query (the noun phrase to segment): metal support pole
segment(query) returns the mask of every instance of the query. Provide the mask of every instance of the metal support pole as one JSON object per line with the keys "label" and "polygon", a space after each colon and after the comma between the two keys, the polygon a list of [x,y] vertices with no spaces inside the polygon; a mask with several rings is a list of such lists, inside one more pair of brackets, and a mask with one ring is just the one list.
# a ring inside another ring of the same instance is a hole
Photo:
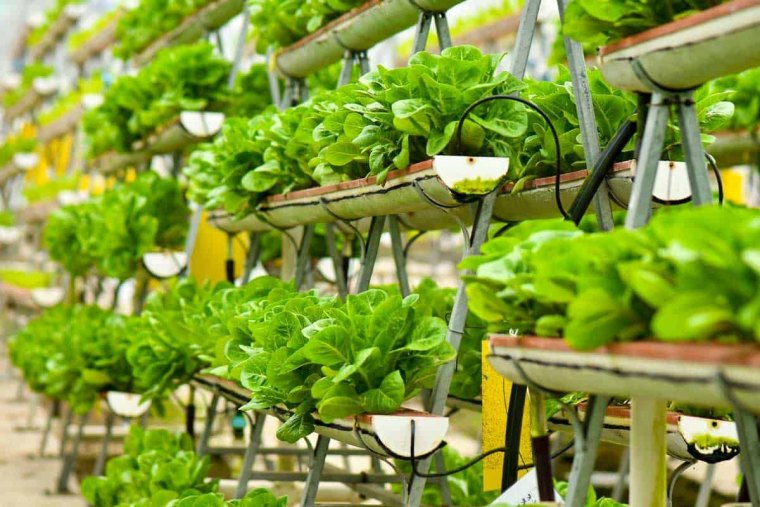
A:
{"label": "metal support pole", "polygon": [[681,139],[685,157],[692,195],[692,202],[696,205],[706,205],[712,203],[712,194],[700,132],[699,124],[692,92],[679,94],[678,110],[679,116],[679,124],[681,131]]}
{"label": "metal support pole", "polygon": [[519,79],[524,78],[531,49],[539,12],[541,4],[541,0],[527,0],[522,11],[518,30],[515,43],[511,54],[510,73]]}
{"label": "metal support pole", "polygon": [[442,51],[452,46],[452,39],[449,25],[446,13],[444,12],[438,12],[434,14],[434,20],[440,48]]}
{"label": "metal support pole", "polygon": [[404,246],[400,230],[398,219],[394,216],[389,216],[389,229],[391,237],[392,248],[397,277],[402,295],[404,297],[408,296],[411,292],[408,276],[407,267],[407,258],[404,251]]}
{"label": "metal support pole", "polygon": [[69,427],[73,420],[73,411],[67,407],[62,427],[62,433],[58,456],[62,458],[65,456],[66,448],[68,443],[69,435]]}
{"label": "metal support pole", "polygon": [[57,493],[65,493],[69,491],[68,486],[68,482],[78,456],[79,449],[88,415],[89,414],[82,414],[80,418],[75,438],[73,442],[71,452],[66,455],[63,462],[62,470],[57,483]]}
{"label": "metal support pole", "polygon": [[708,507],[711,497],[714,480],[716,465],[712,463],[708,463],[706,466],[706,473],[704,478],[700,485],[694,507]]}
{"label": "metal support pole", "polygon": [[760,439],[758,433],[758,426],[755,416],[735,406],[734,416],[740,443],[741,450],[739,454],[742,471],[744,475],[744,482],[747,488],[753,507],[760,506]]}
{"label": "metal support pole", "polygon": [[252,474],[255,458],[261,443],[261,439],[266,417],[263,413],[257,413],[255,417],[255,421],[251,428],[249,445],[246,451],[243,464],[239,478],[235,496],[237,499],[241,498],[246,494],[248,487],[248,483]]}
{"label": "metal support pole", "polygon": [[338,251],[336,243],[335,226],[331,222],[326,225],[326,237],[328,249],[332,262],[335,273],[335,279],[338,292],[341,299],[345,300],[348,293],[346,278],[346,274],[343,268],[343,259],[341,253]]}
{"label": "metal support pole", "polygon": [[315,504],[320,479],[324,468],[326,455],[329,447],[330,439],[327,437],[319,435],[315,446],[311,464],[304,488],[300,504],[300,507],[313,507]]}
{"label": "metal support pole", "polygon": [[[599,138],[585,61],[585,57],[582,45],[568,37],[564,37],[564,42],[573,85],[573,89],[581,132],[586,163],[586,167],[590,169],[594,167],[601,151]],[[606,181],[602,181],[594,197],[593,203],[596,216],[601,230],[605,231],[612,230],[614,226],[608,190]],[[560,19],[564,22],[564,13],[569,0],[557,0]]]}
{"label": "metal support pole", "polygon": [[433,16],[431,13],[424,11],[420,11],[418,21],[415,30],[414,40],[412,54],[414,54],[425,50],[426,48],[428,38]]}
{"label": "metal support pole", "polygon": [[363,259],[356,292],[360,293],[369,289],[371,278],[378,253],[380,240],[383,232],[385,221],[385,216],[376,216],[372,218]]}
{"label": "metal support pole", "polygon": [[105,469],[105,465],[107,460],[110,443],[112,437],[113,427],[116,416],[110,409],[108,412],[105,424],[105,433],[101,449],[94,467],[92,476],[102,476]]}
{"label": "metal support pole", "polygon": [[272,69],[272,64],[274,56],[274,48],[270,46],[267,49],[267,68],[270,69],[267,73],[272,103],[276,105],[282,104],[282,100],[280,94],[280,85],[276,74]]}
{"label": "metal support pole", "polygon": [[[486,239],[496,199],[500,189],[496,189],[479,201],[470,241],[467,251],[467,255],[477,255]],[[447,339],[458,353],[462,337],[464,333],[468,311],[466,288],[464,283],[460,281],[457,290],[448,328]],[[440,415],[444,412],[452,379],[456,368],[456,361],[451,361],[438,369],[435,381],[430,397],[426,403],[428,412]],[[411,480],[409,495],[409,505],[414,506],[421,505],[425,482],[424,478],[417,476]],[[418,469],[423,473],[428,472],[432,459],[428,457],[418,462]]]}
{"label": "metal support pole", "polygon": [[644,226],[649,219],[651,212],[651,199],[669,117],[669,108],[670,104],[666,96],[659,92],[654,92],[647,119],[643,138],[630,200],[629,208],[626,218],[626,228],[635,229]]}
{"label": "metal support pole", "polygon": [[604,396],[591,396],[589,401],[582,432],[576,430],[575,439],[575,454],[569,480],[569,486],[566,501],[567,507],[585,507],[591,476],[593,471],[607,407],[611,398]]}
{"label": "metal support pole", "polygon": [[[630,467],[630,448],[626,447],[623,452],[618,470],[618,478],[612,491],[611,498],[618,502],[622,502],[626,491],[628,487],[628,478]],[[707,507],[706,505],[701,507]]]}
{"label": "metal support pole", "polygon": [[186,241],[185,252],[187,256],[187,264],[186,271],[189,275],[191,271],[192,263],[192,256],[197,238],[203,211],[202,206],[197,206],[192,215]]}
{"label": "metal support pole", "polygon": [[309,253],[312,240],[314,236],[315,229],[315,225],[308,225],[304,227],[304,232],[298,252],[295,276],[295,281],[296,289],[300,289],[304,282],[307,270],[309,267],[310,258]]}
{"label": "metal support pole", "polygon": [[199,456],[204,456],[208,450],[208,446],[216,416],[217,409],[220,398],[219,394],[215,392],[207,409],[206,418],[203,431],[197,445],[196,452]]}
{"label": "metal support pole", "polygon": [[340,73],[339,78],[337,83],[339,87],[350,83],[353,71],[355,59],[354,54],[351,50],[346,49],[342,60]]}
{"label": "metal support pole", "polygon": [[249,238],[249,246],[248,253],[244,267],[244,271],[242,281],[244,284],[250,281],[250,277],[252,272],[259,260],[261,252],[261,233],[257,232],[251,232]]}
{"label": "metal support pole", "polygon": [[[453,502],[448,482],[448,477],[441,477],[439,483],[439,487],[443,506],[449,506],[453,505]],[[443,449],[435,454],[434,459],[436,469],[438,473],[443,473],[447,471]]]}
{"label": "metal support pole", "polygon": [[50,405],[46,422],[43,432],[39,450],[39,456],[44,458],[47,445],[52,428],[53,422],[56,416],[57,409],[56,405],[60,403],[54,400]]}
{"label": "metal support pole", "polygon": [[660,400],[633,398],[631,402],[631,431],[630,444],[631,454],[629,500],[632,506],[664,507],[667,505],[667,444],[666,439],[667,425],[666,420],[667,402]]}
{"label": "metal support pole", "polygon": [[247,37],[250,15],[250,7],[248,2],[243,2],[242,21],[242,25],[238,37],[233,58],[233,62],[228,82],[229,88],[234,88],[235,83],[237,76],[239,73]]}

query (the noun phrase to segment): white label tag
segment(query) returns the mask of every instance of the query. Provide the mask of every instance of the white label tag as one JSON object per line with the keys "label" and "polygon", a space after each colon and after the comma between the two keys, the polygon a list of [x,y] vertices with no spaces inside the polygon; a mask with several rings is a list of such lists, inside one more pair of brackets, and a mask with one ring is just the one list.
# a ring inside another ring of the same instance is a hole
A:
{"label": "white label tag", "polygon": [[[492,505],[501,504],[505,504],[513,506],[527,505],[536,503],[540,501],[539,496],[536,470],[532,469],[519,480],[510,488],[494,501]],[[555,490],[555,501],[562,503],[562,499]]]}

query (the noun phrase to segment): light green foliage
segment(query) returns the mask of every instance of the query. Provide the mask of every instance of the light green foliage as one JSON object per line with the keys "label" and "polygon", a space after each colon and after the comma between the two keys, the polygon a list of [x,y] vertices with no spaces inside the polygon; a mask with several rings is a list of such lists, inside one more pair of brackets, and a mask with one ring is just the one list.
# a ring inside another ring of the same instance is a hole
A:
{"label": "light green foliage", "polygon": [[24,197],[29,204],[53,200],[63,191],[72,191],[77,189],[80,175],[76,173],[69,176],[65,176],[52,179],[40,184],[33,184],[30,186],[25,185],[23,192]]}
{"label": "light green foliage", "polygon": [[0,227],[10,227],[14,225],[16,221],[15,216],[13,212],[9,210],[2,210],[0,213]]}
{"label": "light green foliage", "polygon": [[730,92],[729,98],[736,108],[729,127],[738,130],[746,130],[752,133],[756,131],[760,125],[760,68],[754,68],[735,75],[720,78],[706,85],[713,93]]}
{"label": "light green foliage", "polygon": [[213,46],[207,42],[200,42],[196,44],[161,50],[154,59],[134,76],[126,75],[120,77],[105,91],[103,104],[85,114],[83,122],[88,144],[89,156],[95,156],[112,149],[119,151],[129,151],[134,143],[177,117],[181,111],[220,110],[229,102],[231,93],[226,84],[231,66],[229,62],[215,53]]}
{"label": "light green foliage", "polygon": [[164,179],[150,171],[140,175],[134,182],[119,184],[99,197],[81,204],[63,207],[51,214],[45,230],[44,239],[52,259],[57,261],[74,276],[85,274],[89,270],[96,267],[101,274],[123,280],[133,276],[143,255],[156,248],[175,249],[182,248],[187,230],[188,210],[177,182],[172,179]]}
{"label": "light green foliage", "polygon": [[51,7],[47,9],[44,15],[44,19],[42,23],[31,31],[27,39],[27,44],[31,46],[38,44],[51,27],[52,24],[64,13],[64,9],[69,5],[79,4],[83,2],[83,0],[55,0],[55,2]]}
{"label": "light green foliage", "polygon": [[38,271],[19,270],[9,269],[0,269],[0,281],[7,284],[19,287],[30,289],[48,287],[53,277],[51,273]]}
{"label": "light green foliage", "polygon": [[[105,477],[87,477],[82,484],[82,494],[90,505],[101,507],[119,507],[214,506],[216,503],[185,503],[177,499],[217,493],[219,481],[207,479],[209,467],[209,457],[200,458],[194,452],[192,439],[186,434],[173,434],[165,430],[145,430],[133,425],[125,442],[124,455],[110,459],[107,463]],[[251,507],[260,505],[253,503]]]}
{"label": "light green foliage", "polygon": [[287,497],[276,497],[273,493],[266,489],[262,488],[257,488],[249,491],[242,499],[229,500],[225,500],[222,494],[216,493],[196,494],[184,496],[180,499],[170,502],[166,507],[287,507],[288,503]]}
{"label": "light green foliage", "polygon": [[9,347],[13,364],[20,369],[26,381],[33,390],[57,400],[64,400],[78,413],[85,413],[91,408],[100,392],[110,390],[141,392],[146,386],[133,377],[133,370],[127,361],[126,352],[141,323],[138,318],[121,316],[96,307],[86,306],[58,307],[47,310],[39,317],[30,322],[28,326],[11,338]]}
{"label": "light green foliage", "polygon": [[[469,105],[488,96],[519,91],[521,97],[537,104],[546,113],[558,132],[561,152],[560,171],[565,172],[586,168],[577,112],[569,73],[563,69],[555,82],[519,81],[506,72],[497,73],[499,55],[484,55],[471,45],[446,49],[440,56],[422,52],[413,57],[409,67],[390,70],[382,68],[336,90],[320,93],[304,104],[279,112],[272,110],[250,120],[229,120],[219,138],[195,151],[184,171],[189,178],[192,198],[210,209],[222,207],[232,214],[247,215],[268,195],[375,175],[382,184],[388,173],[439,154],[463,154],[511,157],[507,179],[515,183],[513,191],[518,192],[533,179],[555,175],[557,157],[553,135],[537,112],[511,101],[494,101],[478,107],[464,122],[460,144],[455,128]],[[608,143],[622,123],[633,115],[636,105],[633,96],[609,87],[598,70],[588,73],[601,143]],[[698,92],[697,107],[701,127],[707,132],[722,129],[734,111],[724,93]],[[666,141],[666,158],[677,160],[682,158],[677,125],[670,125]],[[621,160],[632,159],[635,141],[622,152]]]}
{"label": "light green foliage", "polygon": [[114,49],[114,55],[125,60],[147,48],[151,43],[162,35],[176,28],[185,18],[211,2],[211,0],[140,0],[139,5],[135,8],[128,11],[120,18],[117,26],[116,33],[119,43]]}
{"label": "light green foliage", "polygon": [[249,0],[253,35],[257,43],[256,48],[259,53],[265,54],[269,46],[279,47],[286,46],[317,30],[338,16],[364,3],[367,0]]}
{"label": "light green foliage", "polygon": [[500,332],[514,327],[524,334],[535,333],[544,336],[562,336],[574,348],[588,350],[616,341],[628,341],[653,337],[665,341],[693,341],[752,342],[760,338],[760,257],[757,246],[760,242],[760,213],[751,209],[707,207],[660,211],[645,228],[635,231],[617,229],[610,233],[583,234],[557,222],[549,223],[545,230],[513,228],[513,235],[492,240],[483,246],[482,255],[466,259],[461,266],[476,269],[476,275],[467,279],[471,310]]}
{"label": "light green foliage", "polygon": [[54,105],[40,114],[38,120],[41,126],[48,125],[81,104],[82,99],[85,94],[99,94],[103,92],[103,82],[100,74],[96,74],[91,77],[86,79],[80,79],[75,90],[62,97],[57,99]]}
{"label": "light green foliage", "polygon": [[34,151],[37,145],[36,139],[19,137],[7,139],[5,143],[0,148],[0,168],[11,162],[16,154],[23,153],[30,153]]}
{"label": "light green foliage", "polygon": [[728,0],[571,0],[566,9],[564,30],[567,35],[581,42],[586,42],[601,46],[611,43],[623,38],[692,14],[709,8]]}
{"label": "light green foliage", "polygon": [[16,89],[8,92],[3,95],[3,106],[6,108],[13,106],[21,100],[31,88],[35,79],[39,78],[48,77],[53,74],[53,68],[49,66],[39,63],[33,63],[25,66],[22,72],[20,86]]}
{"label": "light green foliage", "polygon": [[117,8],[103,15],[88,28],[79,30],[75,32],[68,38],[67,45],[70,52],[76,51],[92,38],[100,33],[116,19],[120,12],[121,11]]}

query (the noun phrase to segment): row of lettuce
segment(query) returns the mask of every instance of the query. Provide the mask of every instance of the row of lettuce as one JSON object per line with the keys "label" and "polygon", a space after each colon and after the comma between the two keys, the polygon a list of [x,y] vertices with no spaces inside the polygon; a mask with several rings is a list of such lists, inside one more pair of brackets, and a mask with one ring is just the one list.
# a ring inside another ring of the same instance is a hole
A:
{"label": "row of lettuce", "polygon": [[[34,389],[86,411],[103,390],[135,391],[158,400],[202,370],[237,382],[252,392],[248,410],[287,406],[291,417],[277,435],[291,442],[314,431],[313,413],[326,422],[364,412],[391,413],[432,383],[438,367],[457,356],[446,340],[446,317],[453,303],[453,292],[425,281],[412,296],[401,298],[396,288],[374,289],[342,301],[336,297],[296,291],[292,284],[262,276],[243,286],[198,284],[189,279],[177,282],[169,292],[151,294],[141,316],[121,316],[109,311],[80,305],[50,309],[11,340],[12,358]],[[611,233],[582,232],[558,221],[526,223],[485,244],[482,255],[466,259],[460,267],[475,271],[466,277],[471,313],[451,394],[471,399],[479,394],[480,343],[485,333],[518,329],[519,333],[563,337],[571,347],[585,351],[613,342],[646,339],[687,342],[754,343],[760,338],[760,213],[747,208],[709,208],[660,211],[648,226],[638,231],[617,230]],[[100,269],[129,266],[118,253]],[[72,246],[71,258],[87,256]],[[66,267],[80,273],[80,263]]]}
{"label": "row of lettuce", "polygon": [[[601,46],[726,2],[728,0],[706,0],[661,2],[654,0],[609,0],[602,6],[587,0],[571,0],[565,15],[565,34],[581,42]],[[69,42],[70,49],[75,50],[115,20],[118,43],[114,51],[116,56],[127,59],[141,52],[162,36],[178,26],[190,16],[212,3],[222,3],[226,0],[142,0],[132,9],[117,9],[104,15],[91,26],[73,35]],[[283,2],[276,0],[247,0],[250,10],[251,39],[255,40],[256,51],[264,55],[269,48],[285,47],[318,30],[337,17],[364,4],[367,0],[343,0],[339,2],[327,0],[312,0],[308,2]],[[520,0],[503,0],[502,5],[494,7],[490,14],[511,13],[520,8],[524,2]],[[60,0],[47,14],[48,24],[61,14],[63,5],[82,0]],[[29,42],[33,44],[39,40],[46,29],[45,25],[32,32]]]}

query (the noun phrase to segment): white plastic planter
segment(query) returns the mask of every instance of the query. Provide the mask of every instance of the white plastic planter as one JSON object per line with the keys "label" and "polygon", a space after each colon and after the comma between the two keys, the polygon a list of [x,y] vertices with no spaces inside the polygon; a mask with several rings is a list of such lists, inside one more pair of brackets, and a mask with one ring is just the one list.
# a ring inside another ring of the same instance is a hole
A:
{"label": "white plastic planter", "polygon": [[[682,461],[698,460],[713,463],[731,459],[738,454],[738,438],[735,423],[726,421],[687,416],[673,412],[667,412],[667,454]],[[626,446],[630,445],[631,427],[631,407],[611,406],[607,409],[600,439],[610,443]],[[569,433],[573,433],[573,425],[561,411],[548,420],[550,429]],[[729,442],[733,444],[700,447],[699,442],[712,440],[716,442]],[[581,419],[585,419],[586,407],[584,403],[577,408]]]}
{"label": "white plastic planter", "polygon": [[[457,227],[457,221],[450,215],[454,215],[467,224],[474,219],[471,206],[448,208],[446,213],[433,206],[419,194],[417,187],[436,202],[448,207],[463,204],[451,189],[462,179],[490,179],[508,169],[508,160],[495,158],[482,162],[469,163],[468,157],[439,157],[389,174],[384,185],[379,185],[374,177],[293,192],[289,194],[271,196],[257,209],[257,213],[238,220],[223,212],[211,213],[210,220],[213,225],[228,232],[255,231],[267,230],[271,224],[281,228],[289,228],[309,224],[334,222],[336,215],[347,220],[359,220],[370,216],[391,215],[399,216],[401,224],[408,229],[429,230]],[[531,181],[521,193],[511,194],[512,184],[506,184],[494,207],[494,219],[500,222],[559,217],[555,196],[555,176]],[[627,200],[630,195],[632,183],[631,162],[615,164],[608,183],[621,199]],[[561,175],[560,191],[563,202],[568,207],[578,193],[588,173],[584,170]]]}
{"label": "white plastic planter", "polygon": [[137,394],[115,391],[110,391],[106,393],[106,400],[111,411],[118,416],[125,418],[132,419],[138,418],[147,413],[151,406],[150,400],[141,402],[141,395]]}
{"label": "white plastic planter", "polygon": [[31,293],[31,297],[35,304],[41,308],[50,308],[63,302],[65,295],[65,290],[60,287],[53,287],[49,288],[40,288],[32,289]]}
{"label": "white plastic planter", "polygon": [[649,86],[639,78],[633,67],[633,62],[638,61],[650,79],[662,87],[679,90],[692,89],[714,78],[740,72],[760,65],[760,0],[734,0],[619,41],[599,50],[600,67],[605,77],[612,85],[623,89],[646,92],[651,91]]}
{"label": "white plastic planter", "polygon": [[139,54],[132,58],[137,67],[143,65],[152,59],[163,48],[184,44],[188,44],[202,38],[205,34],[222,26],[234,17],[242,12],[244,0],[217,0],[188,17],[176,28],[161,36]]}
{"label": "white plastic planter", "polygon": [[22,228],[15,226],[0,226],[0,244],[13,244],[17,242],[22,238],[23,234]]}
{"label": "white plastic planter", "polygon": [[531,381],[550,389],[563,392],[576,391],[630,398],[665,399],[698,406],[731,408],[721,381],[725,383],[739,402],[760,414],[760,347],[753,344],[726,345],[711,343],[686,343],[640,342],[612,344],[590,352],[579,352],[571,350],[562,339],[493,335],[490,339],[492,353],[488,359],[500,374],[516,383],[526,383],[525,375]]}
{"label": "white plastic planter", "polygon": [[143,255],[143,264],[150,274],[154,277],[160,279],[165,279],[177,276],[185,269],[188,263],[188,255],[184,252],[154,252]]}
{"label": "white plastic planter", "polygon": [[179,151],[188,146],[208,140],[220,131],[225,117],[223,113],[217,112],[193,111],[182,111],[176,121],[172,122],[166,127],[142,141],[135,144],[134,148],[148,153],[152,155],[159,155]]}
{"label": "white plastic planter", "polygon": [[[285,76],[302,78],[341,60],[347,47],[355,51],[363,51],[368,49],[415,24],[419,15],[419,10],[410,0],[369,0],[363,5],[343,15],[322,28],[290,46],[279,51],[275,56],[276,67]],[[431,12],[444,12],[463,1],[461,0],[415,0],[421,9]]]}
{"label": "white plastic planter", "polygon": [[[439,449],[447,432],[449,423],[447,418],[403,408],[393,415],[366,414],[334,421],[329,424],[315,419],[315,432],[342,443],[370,450],[382,456],[404,459],[412,458],[412,421],[414,421],[414,458],[424,458]],[[244,388],[234,382],[210,375],[198,375],[193,378],[197,385],[214,390],[226,397],[243,404],[250,400],[250,393]],[[283,407],[275,407],[264,412],[279,417],[289,417],[292,413]]]}

